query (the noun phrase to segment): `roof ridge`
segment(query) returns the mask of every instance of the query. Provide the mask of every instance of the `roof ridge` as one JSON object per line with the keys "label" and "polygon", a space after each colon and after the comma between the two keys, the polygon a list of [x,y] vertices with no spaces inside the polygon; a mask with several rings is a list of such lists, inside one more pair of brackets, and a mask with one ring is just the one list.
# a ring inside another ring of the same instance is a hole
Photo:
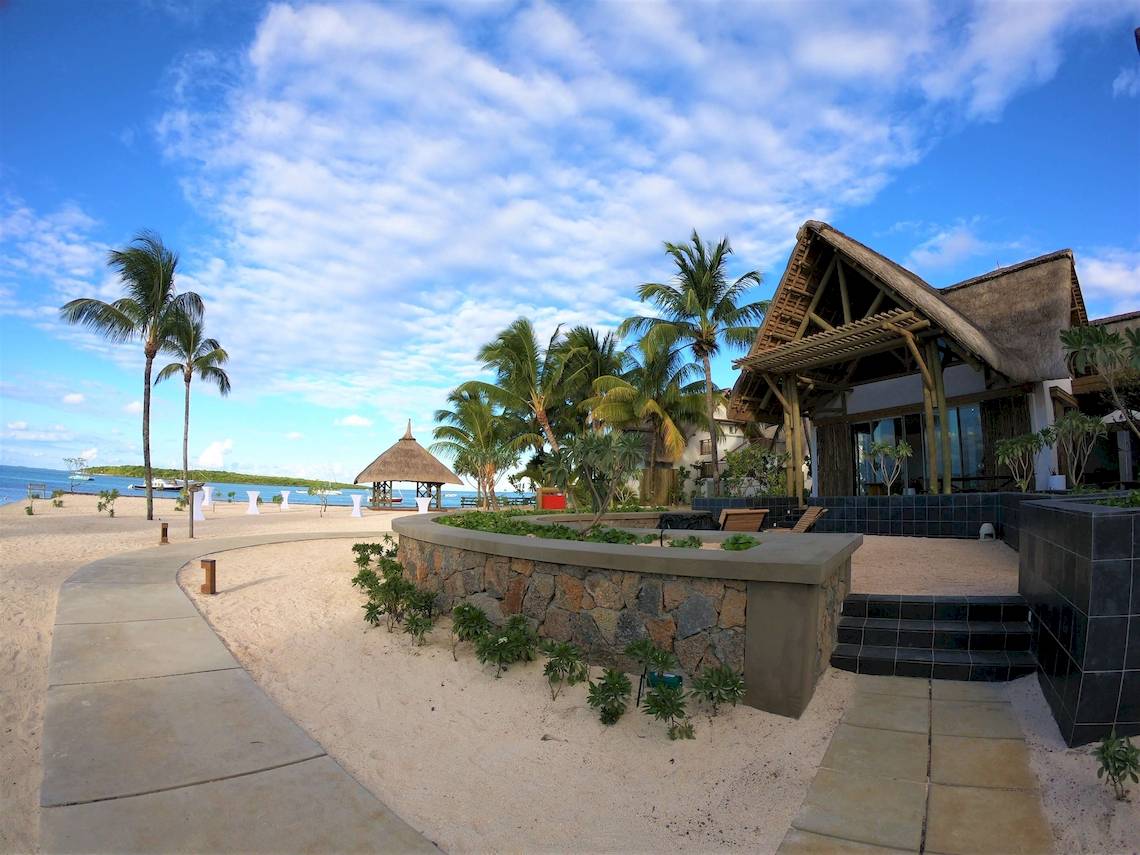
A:
{"label": "roof ridge", "polygon": [[962,280],[956,283],[937,289],[939,293],[944,293],[976,284],[1036,265],[1067,256],[1075,262],[1074,254],[1071,248],[1064,248],[1009,265],[1000,267],[982,274]]}

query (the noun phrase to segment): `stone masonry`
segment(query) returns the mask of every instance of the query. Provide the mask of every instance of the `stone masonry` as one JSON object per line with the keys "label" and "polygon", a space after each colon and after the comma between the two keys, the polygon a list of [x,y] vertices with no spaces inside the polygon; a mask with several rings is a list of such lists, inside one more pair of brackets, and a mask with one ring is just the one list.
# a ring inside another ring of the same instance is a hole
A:
{"label": "stone masonry", "polygon": [[683,670],[692,676],[704,668],[724,664],[743,672],[747,594],[744,582],[610,570],[505,557],[424,542],[401,535],[398,554],[407,575],[421,587],[437,591],[445,612],[462,600],[481,607],[496,624],[513,614],[525,614],[541,637],[578,644],[591,663],[633,670],[633,664],[622,654],[627,643],[648,636],[658,646],[675,652]]}

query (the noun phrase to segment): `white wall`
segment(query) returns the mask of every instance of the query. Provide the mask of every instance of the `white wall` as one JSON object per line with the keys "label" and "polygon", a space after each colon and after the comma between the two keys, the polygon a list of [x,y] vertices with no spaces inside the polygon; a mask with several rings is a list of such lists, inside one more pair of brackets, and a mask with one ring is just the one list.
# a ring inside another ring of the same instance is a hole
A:
{"label": "white wall", "polygon": [[[905,406],[922,407],[922,375],[914,374],[863,384],[855,387],[848,396],[848,413],[852,415],[860,413]],[[968,365],[960,364],[949,368],[944,372],[945,394],[949,398],[985,391],[985,376]]]}
{"label": "white wall", "polygon": [[[1070,378],[1043,381],[1035,384],[1029,398],[1030,429],[1035,433],[1053,424],[1055,420],[1055,408],[1050,392],[1050,388],[1057,387],[1071,394],[1072,390],[1072,383]],[[1055,448],[1047,447],[1038,456],[1035,469],[1035,486],[1037,490],[1048,490],[1048,479],[1052,472],[1058,465],[1058,456]]]}

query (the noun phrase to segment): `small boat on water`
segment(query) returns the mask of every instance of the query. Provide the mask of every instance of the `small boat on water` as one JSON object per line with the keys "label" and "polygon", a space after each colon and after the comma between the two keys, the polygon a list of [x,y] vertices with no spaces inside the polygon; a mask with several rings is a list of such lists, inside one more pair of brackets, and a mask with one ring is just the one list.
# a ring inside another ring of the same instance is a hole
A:
{"label": "small boat on water", "polygon": [[[152,491],[179,491],[185,488],[185,482],[178,479],[152,479],[151,484]],[[133,484],[128,488],[138,490],[146,490],[146,484]]]}
{"label": "small boat on water", "polygon": [[77,474],[73,474],[68,476],[70,481],[93,481],[94,477],[89,475]]}

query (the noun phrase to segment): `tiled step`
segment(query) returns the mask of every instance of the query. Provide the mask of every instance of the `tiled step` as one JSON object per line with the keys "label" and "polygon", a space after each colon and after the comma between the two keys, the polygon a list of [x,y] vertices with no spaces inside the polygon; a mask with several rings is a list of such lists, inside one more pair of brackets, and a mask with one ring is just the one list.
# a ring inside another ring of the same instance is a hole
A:
{"label": "tiled step", "polygon": [[1024,651],[1030,648],[1030,628],[1024,621],[1018,623],[911,620],[843,616],[838,623],[838,643],[922,649]]}
{"label": "tiled step", "polygon": [[837,630],[837,645],[830,660],[833,667],[860,673],[956,680],[1003,681],[1034,673],[1037,661],[1030,651],[1031,629],[1028,622],[1028,607],[1020,595],[959,597],[852,594],[845,599]]}

